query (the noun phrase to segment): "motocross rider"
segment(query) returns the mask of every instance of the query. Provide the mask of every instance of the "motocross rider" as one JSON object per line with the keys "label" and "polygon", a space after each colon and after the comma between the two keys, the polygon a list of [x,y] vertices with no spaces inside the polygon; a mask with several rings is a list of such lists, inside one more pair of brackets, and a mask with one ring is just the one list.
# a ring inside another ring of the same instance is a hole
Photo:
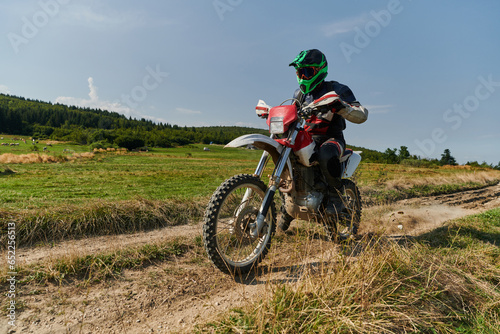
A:
{"label": "motocross rider", "polygon": [[327,93],[335,91],[339,98],[332,106],[331,110],[326,111],[310,116],[307,120],[306,130],[310,132],[318,148],[317,154],[320,168],[329,186],[329,200],[326,209],[326,213],[332,215],[340,212],[343,207],[340,195],[342,186],[340,160],[346,148],[343,131],[346,127],[346,119],[351,122],[359,124],[365,122],[368,116],[368,110],[360,105],[349,87],[336,81],[325,81],[328,69],[326,57],[322,52],[316,49],[302,51],[288,66],[295,66],[299,88],[295,91],[294,96],[302,105],[307,105]]}

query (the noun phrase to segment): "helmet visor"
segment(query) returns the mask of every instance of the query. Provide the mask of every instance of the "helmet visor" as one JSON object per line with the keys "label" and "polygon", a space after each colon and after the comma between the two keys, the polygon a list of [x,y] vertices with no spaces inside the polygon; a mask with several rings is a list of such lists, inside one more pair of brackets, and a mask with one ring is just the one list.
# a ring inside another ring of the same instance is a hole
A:
{"label": "helmet visor", "polygon": [[312,79],[318,72],[319,69],[320,68],[311,66],[312,67],[305,67],[297,68],[296,72],[297,76],[299,79],[308,80]]}

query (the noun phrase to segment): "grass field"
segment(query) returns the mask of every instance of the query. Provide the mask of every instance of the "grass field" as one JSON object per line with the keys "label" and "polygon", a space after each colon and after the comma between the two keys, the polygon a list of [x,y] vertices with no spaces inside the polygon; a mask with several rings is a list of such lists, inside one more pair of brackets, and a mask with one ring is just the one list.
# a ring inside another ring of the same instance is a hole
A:
{"label": "grass field", "polygon": [[[295,267],[308,256],[335,256],[318,262],[318,267],[291,284],[272,284],[257,301],[222,314],[218,320],[207,323],[199,321],[198,332],[244,333],[496,333],[500,325],[500,252],[500,210],[495,210],[449,222],[445,226],[399,243],[382,235],[367,235],[352,247],[318,240],[309,227],[298,227],[295,233],[278,233],[273,243],[277,259],[267,258],[268,263]],[[8,222],[16,222],[16,245],[29,250],[55,246],[59,241],[103,235],[123,234],[200,221],[209,197],[222,181],[235,174],[253,172],[262,152],[244,149],[225,149],[221,146],[192,145],[187,147],[151,150],[147,152],[90,152],[88,147],[67,143],[38,143],[39,151],[33,151],[30,142],[17,146],[0,146],[0,244],[5,248]],[[34,290],[39,298],[53,298],[43,290],[55,283],[61,290],[69,288],[68,299],[99,287],[100,282],[121,283],[124,270],[140,271],[141,283],[152,266],[166,265],[165,280],[183,282],[185,277],[178,267],[183,258],[194,271],[215,275],[204,251],[200,236],[177,237],[171,239],[82,254],[76,252],[18,267],[20,283],[29,292],[19,300],[21,309],[37,309],[39,303],[23,303]],[[409,166],[362,163],[355,177],[366,206],[393,202],[398,199],[447,193],[479,188],[498,183],[500,171],[457,168],[417,168]],[[1,275],[0,286],[4,289],[7,275]],[[214,283],[200,287],[209,292]],[[56,316],[62,306],[58,304],[54,308]],[[265,173],[271,174],[272,162]],[[168,292],[163,286],[157,291]],[[1,141],[13,142],[9,137]]]}
{"label": "grass field", "polygon": [[[17,221],[19,242],[27,245],[65,238],[122,233],[179,224],[201,219],[208,199],[222,181],[238,173],[253,173],[263,151],[240,148],[225,148],[219,145],[208,145],[208,152],[202,144],[168,149],[152,149],[147,152],[90,152],[88,147],[67,143],[38,143],[36,147],[42,147],[42,151],[31,151],[34,145],[17,140],[20,146],[0,146],[0,229],[5,229],[9,220]],[[459,168],[420,168],[392,165],[362,163],[355,178],[360,188],[365,205],[382,204],[405,198],[448,193],[487,186],[500,181],[500,172],[492,170],[471,170]],[[272,174],[273,163],[269,163],[265,175]],[[3,141],[14,142],[5,136]]]}
{"label": "grass field", "polygon": [[[0,146],[0,206],[5,209],[19,210],[56,208],[71,205],[84,205],[94,200],[118,201],[139,199],[154,200],[196,200],[208,198],[222,181],[233,175],[241,173],[253,173],[262,151],[230,148],[226,149],[218,145],[209,145],[210,151],[203,151],[204,145],[191,145],[186,147],[166,149],[152,149],[148,152],[119,154],[114,152],[102,153],[90,153],[88,147],[69,143],[55,143],[50,146],[43,142],[36,145],[42,152],[31,152],[33,146],[28,139],[27,144],[17,140],[19,146]],[[390,199],[413,195],[431,194],[435,191],[445,192],[455,190],[438,187],[444,184],[459,187],[475,187],[500,178],[500,172],[492,171],[484,172],[455,168],[417,168],[398,165],[370,164],[361,164],[357,176],[358,185],[373,197],[371,201]],[[20,158],[15,163],[4,163],[12,160],[11,154]],[[265,173],[269,175],[272,171],[272,162]],[[13,142],[8,137],[4,136],[4,142]],[[43,151],[43,147],[47,147],[48,151]]]}
{"label": "grass field", "polygon": [[[17,148],[0,147],[0,154],[12,153],[20,156],[28,154],[37,155],[48,155],[54,157],[55,163],[15,163],[3,164],[0,155],[0,170],[8,168],[11,172],[3,172],[0,176],[0,189],[1,195],[0,204],[3,208],[22,209],[30,209],[54,207],[70,204],[79,205],[94,199],[115,201],[141,198],[151,200],[180,199],[195,199],[208,197],[222,181],[233,174],[245,172],[252,173],[262,152],[249,150],[225,149],[221,146],[211,145],[209,151],[203,151],[204,145],[194,145],[187,147],[171,149],[153,149],[148,152],[119,154],[113,152],[79,155],[84,152],[82,147],[69,144],[54,144],[47,152],[35,153],[28,151],[29,145],[22,144]],[[64,148],[72,153],[63,152]]]}

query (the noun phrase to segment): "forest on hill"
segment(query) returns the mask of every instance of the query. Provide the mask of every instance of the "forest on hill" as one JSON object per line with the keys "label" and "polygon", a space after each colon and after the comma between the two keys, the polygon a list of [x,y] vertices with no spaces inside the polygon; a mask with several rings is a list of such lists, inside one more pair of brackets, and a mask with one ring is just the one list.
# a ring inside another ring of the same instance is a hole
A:
{"label": "forest on hill", "polygon": [[[268,135],[268,130],[254,128],[229,126],[191,127],[174,125],[166,123],[157,123],[143,118],[139,120],[114,112],[98,109],[85,108],[41,101],[10,95],[0,94],[0,133],[27,136],[38,139],[47,139],[72,142],[82,145],[89,145],[91,149],[95,148],[122,147],[132,150],[142,147],[166,147],[181,146],[196,143],[213,144],[226,144],[233,139],[244,134],[257,133]],[[410,154],[407,147],[389,148],[384,152],[358,147],[350,147],[356,150],[363,151],[363,161],[396,164],[400,163],[415,166],[457,165],[456,161],[449,150],[445,150],[439,159],[424,159]],[[467,163],[473,167],[500,168],[500,162],[496,167],[485,163],[480,164],[476,161]]]}
{"label": "forest on hill", "polygon": [[136,120],[117,113],[98,109],[83,108],[27,99],[20,97],[0,94],[0,133],[28,136],[39,139],[49,139],[74,142],[83,145],[92,145],[96,147],[111,147],[115,146],[133,149],[144,146],[151,147],[165,147],[180,146],[195,143],[207,143],[224,144],[241,135],[255,132],[267,134],[266,130],[232,126],[190,127],[159,123],[144,119]]}

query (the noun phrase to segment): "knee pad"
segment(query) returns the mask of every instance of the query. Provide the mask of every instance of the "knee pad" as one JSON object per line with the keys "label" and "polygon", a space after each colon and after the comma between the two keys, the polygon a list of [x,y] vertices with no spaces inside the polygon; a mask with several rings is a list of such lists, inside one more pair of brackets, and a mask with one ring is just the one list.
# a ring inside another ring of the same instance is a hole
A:
{"label": "knee pad", "polygon": [[344,145],[343,145],[339,142],[335,140],[331,139],[326,141],[322,144],[320,148],[320,152],[323,151],[328,155],[339,158],[341,157],[344,151]]}
{"label": "knee pad", "polygon": [[341,144],[335,141],[330,141],[330,140],[321,145],[319,152],[319,156],[318,158],[320,166],[325,176],[337,177],[341,177],[341,173],[340,158],[343,152],[343,148]]}

